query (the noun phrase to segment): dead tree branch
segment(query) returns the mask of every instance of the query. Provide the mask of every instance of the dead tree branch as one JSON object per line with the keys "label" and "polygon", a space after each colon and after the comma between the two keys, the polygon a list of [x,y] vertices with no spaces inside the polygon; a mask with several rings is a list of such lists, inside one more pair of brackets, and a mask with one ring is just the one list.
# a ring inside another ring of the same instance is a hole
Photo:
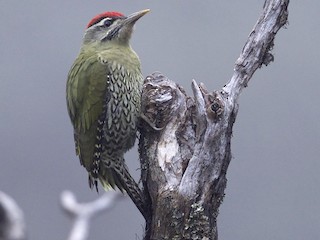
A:
{"label": "dead tree branch", "polygon": [[273,47],[274,38],[279,29],[287,22],[289,0],[266,0],[261,16],[251,32],[239,58],[236,62],[233,76],[229,82],[220,90],[212,92],[207,91],[203,84],[197,85],[196,80],[192,82],[193,97],[189,97],[180,86],[159,73],[155,73],[146,78],[142,96],[142,108],[144,121],[140,130],[141,135],[139,147],[142,169],[142,178],[145,194],[149,196],[150,216],[147,222],[145,239],[218,239],[216,221],[219,207],[223,199],[227,181],[226,174],[231,158],[231,150],[230,146],[233,124],[236,118],[238,109],[238,99],[242,90],[247,84],[256,70],[263,65],[267,65],[274,59],[270,51]]}

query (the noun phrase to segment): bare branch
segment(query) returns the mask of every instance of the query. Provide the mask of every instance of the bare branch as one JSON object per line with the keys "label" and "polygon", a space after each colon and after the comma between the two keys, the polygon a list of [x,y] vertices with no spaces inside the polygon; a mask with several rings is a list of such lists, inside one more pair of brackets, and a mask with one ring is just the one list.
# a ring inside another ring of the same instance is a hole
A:
{"label": "bare branch", "polygon": [[275,36],[279,29],[287,23],[288,13],[288,8],[289,0],[266,0],[264,6],[263,12],[250,34],[240,56],[237,60],[235,66],[234,73],[230,81],[223,89],[234,101],[237,101],[239,95],[243,88],[246,87],[254,72],[263,65],[267,65],[275,59],[270,52],[273,48]]}
{"label": "bare branch", "polygon": [[72,218],[74,222],[73,227],[67,240],[84,240],[88,238],[89,233],[89,229],[91,218],[99,214],[112,208],[117,200],[123,198],[123,194],[114,191],[110,191],[102,195],[101,197],[94,201],[89,203],[78,203],[73,193],[69,191],[64,191],[61,195],[61,205],[64,211]]}
{"label": "bare branch", "polygon": [[219,91],[209,92],[203,84],[192,83],[193,97],[188,97],[181,87],[158,72],[146,77],[142,95],[142,110],[145,121],[140,128],[141,136],[139,146],[142,168],[142,177],[146,195],[150,196],[149,201],[152,211],[152,216],[147,222],[145,239],[217,239],[217,230],[216,219],[218,215],[219,207],[223,199],[227,180],[226,174],[231,158],[231,146],[232,128],[236,118],[238,107],[237,101],[242,89],[247,86],[248,82],[256,70],[264,64],[268,65],[274,58],[269,52],[272,48],[275,35],[280,28],[286,23],[288,14],[287,9],[289,0],[266,0],[263,12],[250,35],[236,64],[233,75],[229,83]]}

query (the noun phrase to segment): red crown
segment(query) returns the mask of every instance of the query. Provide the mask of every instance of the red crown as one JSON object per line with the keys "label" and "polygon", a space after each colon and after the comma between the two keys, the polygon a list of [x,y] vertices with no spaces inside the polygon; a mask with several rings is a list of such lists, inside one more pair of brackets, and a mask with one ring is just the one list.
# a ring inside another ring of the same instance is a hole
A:
{"label": "red crown", "polygon": [[88,28],[97,23],[103,19],[108,17],[111,18],[115,18],[125,16],[122,13],[118,12],[105,12],[97,15],[92,19],[91,19],[87,26],[87,28]]}

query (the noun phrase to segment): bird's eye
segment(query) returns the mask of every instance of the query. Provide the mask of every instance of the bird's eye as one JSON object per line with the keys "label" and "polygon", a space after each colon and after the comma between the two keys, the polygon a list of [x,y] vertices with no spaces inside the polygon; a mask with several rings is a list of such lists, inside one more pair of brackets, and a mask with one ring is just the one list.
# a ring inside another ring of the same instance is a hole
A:
{"label": "bird's eye", "polygon": [[105,27],[109,27],[113,22],[113,19],[109,18],[106,18],[103,24]]}

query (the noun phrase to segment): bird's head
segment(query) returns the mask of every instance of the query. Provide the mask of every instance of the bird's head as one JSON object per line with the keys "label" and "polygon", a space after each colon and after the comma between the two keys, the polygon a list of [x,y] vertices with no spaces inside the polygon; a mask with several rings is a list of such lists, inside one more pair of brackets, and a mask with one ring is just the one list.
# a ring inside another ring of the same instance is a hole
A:
{"label": "bird's head", "polygon": [[129,42],[135,22],[151,10],[147,9],[132,14],[126,17],[122,13],[116,12],[105,12],[98,15],[93,18],[88,24],[85,32],[84,39],[84,43],[100,42],[117,41],[120,43],[126,44]]}

